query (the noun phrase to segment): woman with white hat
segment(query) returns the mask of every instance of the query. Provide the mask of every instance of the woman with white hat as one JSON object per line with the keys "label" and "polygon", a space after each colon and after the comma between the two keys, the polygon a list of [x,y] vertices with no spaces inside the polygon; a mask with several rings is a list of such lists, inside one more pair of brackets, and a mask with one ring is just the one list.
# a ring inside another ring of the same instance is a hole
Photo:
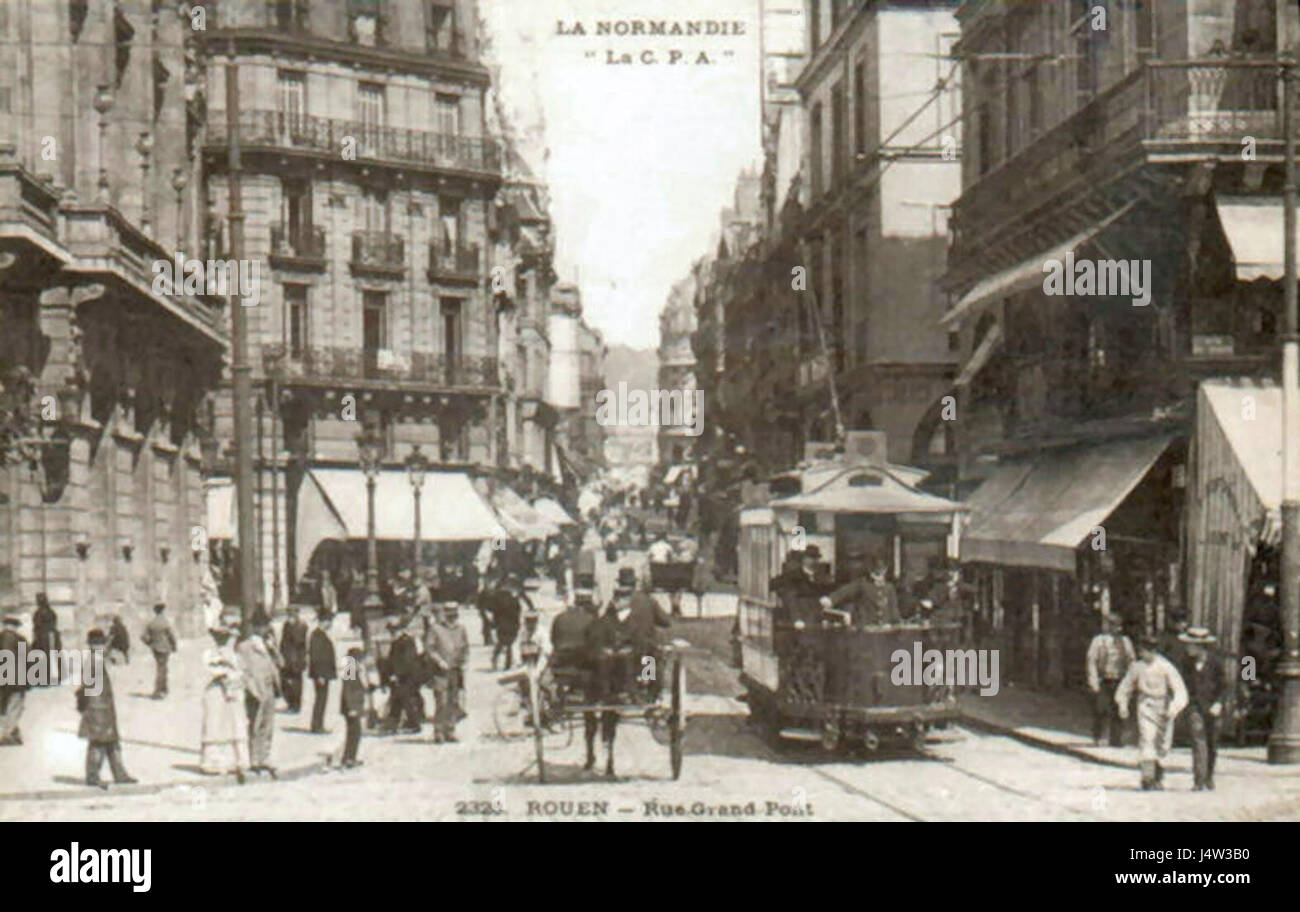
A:
{"label": "woman with white hat", "polygon": [[203,692],[203,712],[200,765],[203,772],[210,774],[233,773],[241,784],[245,781],[244,772],[249,766],[249,733],[243,706],[245,686],[232,640],[236,627],[223,618],[208,630],[215,645],[204,652],[204,661],[210,678]]}

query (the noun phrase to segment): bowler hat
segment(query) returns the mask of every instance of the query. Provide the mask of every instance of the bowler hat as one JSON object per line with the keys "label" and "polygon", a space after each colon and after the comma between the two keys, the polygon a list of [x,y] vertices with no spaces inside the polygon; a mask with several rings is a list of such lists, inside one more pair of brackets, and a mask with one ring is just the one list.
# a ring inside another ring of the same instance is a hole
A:
{"label": "bowler hat", "polygon": [[618,570],[616,584],[616,589],[635,589],[636,585],[636,574],[634,568],[630,567],[622,567]]}
{"label": "bowler hat", "polygon": [[1208,628],[1201,626],[1194,626],[1188,628],[1177,636],[1179,641],[1186,644],[1201,645],[1209,645],[1217,642],[1217,637]]}
{"label": "bowler hat", "polygon": [[821,552],[819,546],[812,544],[806,546],[802,552],[804,556],[819,559],[821,558]]}
{"label": "bowler hat", "polygon": [[100,628],[96,628],[89,631],[87,637],[87,642],[89,646],[105,645],[108,640],[107,635]]}

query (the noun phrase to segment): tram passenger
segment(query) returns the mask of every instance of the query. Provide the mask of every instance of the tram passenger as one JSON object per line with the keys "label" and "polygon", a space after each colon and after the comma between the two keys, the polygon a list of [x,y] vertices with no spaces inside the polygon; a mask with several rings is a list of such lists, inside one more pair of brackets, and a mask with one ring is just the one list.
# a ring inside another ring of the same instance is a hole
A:
{"label": "tram passenger", "polygon": [[792,551],[787,554],[781,573],[772,579],[769,585],[770,591],[778,598],[778,605],[774,615],[774,623],[781,628],[816,626],[820,623],[820,609],[816,601],[822,590],[815,580],[816,567],[820,556],[815,547],[811,546],[802,551]]}
{"label": "tram passenger", "polygon": [[855,580],[836,589],[820,600],[824,609],[830,610],[849,602],[852,606],[852,620],[856,627],[889,625],[900,623],[900,616],[897,591],[887,580],[885,562],[877,558],[870,565],[870,575]]}

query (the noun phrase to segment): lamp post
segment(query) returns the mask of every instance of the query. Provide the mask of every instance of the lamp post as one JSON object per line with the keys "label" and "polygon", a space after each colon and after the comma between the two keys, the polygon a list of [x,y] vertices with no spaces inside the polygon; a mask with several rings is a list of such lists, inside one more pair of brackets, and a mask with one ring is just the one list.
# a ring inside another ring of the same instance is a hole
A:
{"label": "lamp post", "polygon": [[99,171],[98,182],[99,197],[103,201],[107,201],[108,195],[108,179],[104,156],[108,123],[107,118],[107,113],[113,105],[113,95],[107,84],[101,84],[97,88],[93,101],[93,106],[99,116],[98,121],[98,167]]}
{"label": "lamp post", "polygon": [[149,175],[151,154],[153,147],[153,137],[149,131],[143,131],[139,135],[136,145],[136,150],[141,158],[142,185],[141,190],[141,228],[144,234],[150,235],[150,225],[149,186],[148,181]]}
{"label": "lamp post", "polygon": [[421,453],[419,445],[414,445],[412,451],[405,461],[405,464],[413,491],[414,505],[413,576],[418,585],[420,570],[422,544],[421,537],[421,514],[420,505],[421,491],[429,465],[427,458]]}
{"label": "lamp post", "polygon": [[171,183],[175,194],[176,230],[176,250],[182,250],[185,238],[185,233],[183,223],[183,193],[189,181],[185,171],[179,167],[173,169]]}
{"label": "lamp post", "polygon": [[363,606],[366,619],[382,609],[382,600],[379,595],[375,519],[375,495],[377,478],[382,466],[384,451],[384,440],[373,426],[368,423],[357,437],[360,466],[365,476],[367,491],[367,593]]}

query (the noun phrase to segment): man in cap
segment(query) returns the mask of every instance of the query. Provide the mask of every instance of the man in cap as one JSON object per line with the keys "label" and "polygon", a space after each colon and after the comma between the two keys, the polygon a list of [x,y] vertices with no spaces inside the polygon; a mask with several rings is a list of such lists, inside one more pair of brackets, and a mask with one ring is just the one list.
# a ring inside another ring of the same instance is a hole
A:
{"label": "man in cap", "polygon": [[164,603],[160,602],[154,605],[154,616],[149,622],[142,636],[142,641],[150,650],[155,660],[155,683],[153,699],[162,699],[168,695],[168,664],[170,655],[177,650],[177,642],[173,629],[164,615],[166,607]]}
{"label": "man in cap", "polygon": [[1174,719],[1188,704],[1188,695],[1183,679],[1174,665],[1156,651],[1156,638],[1144,635],[1139,644],[1137,659],[1129,668],[1116,690],[1115,699],[1121,718],[1127,718],[1130,698],[1136,693],[1139,760],[1142,790],[1162,789],[1163,771],[1159,762],[1167,753],[1171,744]]}
{"label": "man in cap", "polygon": [[899,624],[901,619],[896,588],[886,579],[887,569],[883,560],[877,559],[870,563],[870,575],[859,578],[836,589],[820,600],[824,609],[835,609],[839,604],[849,603],[853,605],[853,621],[857,627]]}
{"label": "man in cap", "polygon": [[1223,666],[1209,648],[1218,641],[1208,628],[1194,625],[1178,636],[1186,648],[1187,656],[1182,669],[1188,692],[1188,719],[1192,742],[1194,790],[1214,790],[1214,770],[1217,752],[1217,724],[1222,711],[1225,683]]}
{"label": "man in cap", "polygon": [[334,646],[329,634],[329,629],[333,616],[322,610],[317,614],[317,623],[310,635],[308,647],[308,673],[314,684],[314,698],[311,727],[311,732],[315,734],[325,734],[324,717],[330,684],[337,676],[337,663]]}
{"label": "man in cap", "polygon": [[456,603],[448,602],[430,626],[426,651],[432,666],[432,685],[436,706],[434,720],[434,743],[455,742],[455,725],[465,714],[460,703],[460,695],[464,685],[464,668],[468,655],[468,634],[459,620],[459,610]]}
{"label": "man in cap", "polygon": [[289,713],[299,713],[301,709],[303,682],[303,676],[307,666],[308,625],[300,618],[298,605],[291,604],[288,609],[288,616],[281,630],[281,651],[283,662],[281,673],[281,687]]}
{"label": "man in cap", "polygon": [[[22,741],[19,726],[24,707],[26,686],[18,681],[10,683],[0,683],[0,745],[21,745]],[[21,620],[16,614],[6,613],[0,620],[0,655],[7,655],[16,668],[20,652],[25,651],[26,639],[20,634]]]}
{"label": "man in cap", "polygon": [[1085,657],[1087,685],[1093,696],[1093,743],[1101,744],[1103,733],[1107,734],[1110,746],[1117,747],[1122,744],[1122,728],[1115,699],[1116,690],[1134,660],[1134,651],[1131,641],[1122,631],[1122,620],[1118,615],[1108,614],[1103,619],[1103,630],[1092,638]]}
{"label": "man in cap", "polygon": [[87,740],[86,771],[86,785],[107,789],[107,784],[99,778],[104,759],[108,760],[115,782],[121,785],[138,782],[126,770],[122,761],[114,698],[107,664],[104,660],[104,654],[109,638],[101,629],[89,631],[87,643],[93,655],[90,674],[99,678],[93,682],[88,675],[76,692],[76,706],[81,716],[78,735]]}

